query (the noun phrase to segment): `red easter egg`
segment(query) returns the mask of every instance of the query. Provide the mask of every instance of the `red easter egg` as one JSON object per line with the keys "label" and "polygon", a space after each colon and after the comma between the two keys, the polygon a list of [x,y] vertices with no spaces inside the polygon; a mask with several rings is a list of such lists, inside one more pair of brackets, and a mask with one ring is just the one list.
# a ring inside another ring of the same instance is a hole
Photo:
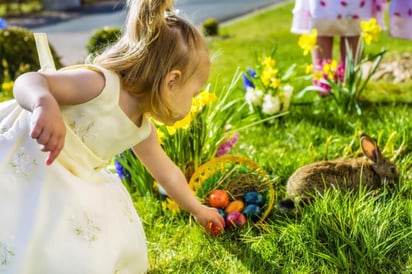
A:
{"label": "red easter egg", "polygon": [[219,208],[225,208],[229,203],[229,197],[226,191],[224,190],[219,189],[212,191],[210,195],[209,196],[209,202],[212,207]]}
{"label": "red easter egg", "polygon": [[224,232],[224,229],[222,230],[217,226],[212,223],[210,223],[210,227],[212,231],[212,233],[215,237],[216,236],[219,234]]}

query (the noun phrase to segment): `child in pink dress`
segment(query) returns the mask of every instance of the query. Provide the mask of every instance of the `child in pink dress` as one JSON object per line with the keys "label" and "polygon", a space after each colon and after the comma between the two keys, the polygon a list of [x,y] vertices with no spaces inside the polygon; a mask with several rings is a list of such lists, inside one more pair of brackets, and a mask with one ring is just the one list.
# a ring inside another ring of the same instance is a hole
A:
{"label": "child in pink dress", "polygon": [[409,40],[412,40],[412,0],[391,0],[389,8],[389,34],[393,37]]}
{"label": "child in pink dress", "polygon": [[317,46],[312,53],[312,59],[314,66],[322,64],[324,60],[331,60],[333,56],[333,42],[334,36],[340,36],[340,55],[341,61],[345,61],[346,51],[346,43],[348,43],[350,50],[354,54],[356,50],[361,32],[360,23],[363,20],[368,20],[372,18],[376,18],[379,24],[383,25],[383,0],[347,0],[343,1],[333,0],[296,0],[293,12],[293,18],[291,32],[299,34],[310,33],[312,29],[316,29],[318,34],[317,39]]}

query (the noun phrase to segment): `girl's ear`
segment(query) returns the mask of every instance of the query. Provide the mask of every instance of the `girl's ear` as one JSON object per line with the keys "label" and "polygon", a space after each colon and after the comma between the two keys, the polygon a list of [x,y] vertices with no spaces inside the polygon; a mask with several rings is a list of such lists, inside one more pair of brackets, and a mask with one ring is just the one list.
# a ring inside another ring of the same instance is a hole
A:
{"label": "girl's ear", "polygon": [[182,75],[180,70],[172,70],[166,75],[165,82],[165,88],[169,91],[174,91],[178,85],[180,80],[181,80]]}

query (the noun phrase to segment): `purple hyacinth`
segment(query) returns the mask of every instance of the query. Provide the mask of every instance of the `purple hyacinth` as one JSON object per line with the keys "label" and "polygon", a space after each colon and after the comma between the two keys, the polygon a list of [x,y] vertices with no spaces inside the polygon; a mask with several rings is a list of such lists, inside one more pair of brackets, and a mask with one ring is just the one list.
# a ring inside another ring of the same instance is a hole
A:
{"label": "purple hyacinth", "polygon": [[[125,179],[128,180],[131,178],[131,175],[129,171],[123,167],[123,166],[115,157],[114,162],[116,171],[121,180]],[[118,156],[123,159],[124,159],[124,156],[121,154]]]}
{"label": "purple hyacinth", "polygon": [[238,140],[239,136],[239,133],[237,132],[235,132],[234,136],[227,141],[220,145],[216,153],[215,157],[218,157],[228,153],[234,146]]}
{"label": "purple hyacinth", "polygon": [[331,92],[331,88],[326,82],[317,80],[313,80],[313,85],[319,87],[318,93],[322,96],[328,96]]}

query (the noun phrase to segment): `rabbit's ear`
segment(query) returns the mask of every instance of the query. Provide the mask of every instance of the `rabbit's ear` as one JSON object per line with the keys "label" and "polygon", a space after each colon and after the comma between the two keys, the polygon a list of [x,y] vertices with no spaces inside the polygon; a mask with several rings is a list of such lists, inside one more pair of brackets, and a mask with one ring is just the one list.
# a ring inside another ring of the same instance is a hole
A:
{"label": "rabbit's ear", "polygon": [[362,134],[360,141],[361,143],[361,147],[364,154],[366,156],[374,162],[376,163],[382,159],[381,154],[378,147],[377,146],[375,141],[371,138],[365,134]]}

